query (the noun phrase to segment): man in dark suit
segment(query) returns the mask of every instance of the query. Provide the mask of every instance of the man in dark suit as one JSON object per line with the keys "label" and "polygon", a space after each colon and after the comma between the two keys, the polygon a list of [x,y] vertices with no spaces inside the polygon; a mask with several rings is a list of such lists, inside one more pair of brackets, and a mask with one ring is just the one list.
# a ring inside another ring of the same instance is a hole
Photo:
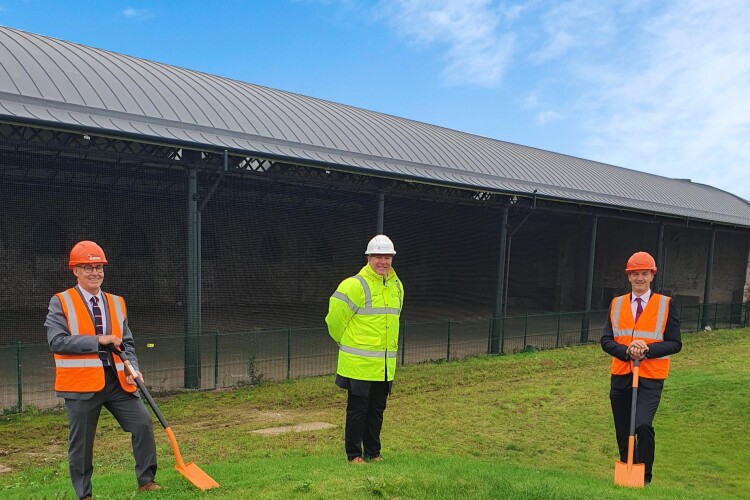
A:
{"label": "man in dark suit", "polygon": [[649,288],[657,271],[655,260],[647,252],[636,252],[628,260],[625,271],[631,286],[631,292],[613,299],[601,339],[602,349],[612,356],[610,398],[621,462],[627,462],[627,457],[632,398],[632,360],[641,360],[635,422],[636,438],[634,463],[645,463],[645,485],[651,484],[655,449],[655,432],[652,425],[660,400],[664,382],[668,375],[670,364],[670,355],[678,353],[681,349],[680,321],[671,297],[654,293]]}
{"label": "man in dark suit", "polygon": [[154,480],[157,468],[155,443],[151,418],[138,396],[136,383],[124,368],[122,361],[109,350],[113,347],[123,349],[136,371],[138,377],[143,380],[139,371],[132,333],[128,326],[125,302],[121,297],[101,291],[107,261],[102,249],[95,242],[83,241],[75,245],[70,254],[69,266],[77,280],[77,285],[52,297],[45,324],[49,346],[54,355],[56,372],[55,389],[58,396],[64,398],[69,421],[69,470],[73,487],[79,499],[92,499],[93,448],[97,425],[102,407],[106,407],[125,431],[131,433],[136,475],[140,492],[162,489]]}

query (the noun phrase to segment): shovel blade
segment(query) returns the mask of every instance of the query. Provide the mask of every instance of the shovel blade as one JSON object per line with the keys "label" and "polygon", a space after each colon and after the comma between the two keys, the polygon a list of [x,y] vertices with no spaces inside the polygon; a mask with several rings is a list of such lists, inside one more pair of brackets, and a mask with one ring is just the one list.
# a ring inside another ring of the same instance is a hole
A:
{"label": "shovel blade", "polygon": [[615,464],[614,481],[616,485],[633,488],[643,488],[645,484],[645,464],[633,464],[629,465],[618,460]]}
{"label": "shovel blade", "polygon": [[191,462],[182,465],[178,465],[174,468],[196,487],[202,490],[205,490],[219,487],[219,484],[212,478],[195,464]]}

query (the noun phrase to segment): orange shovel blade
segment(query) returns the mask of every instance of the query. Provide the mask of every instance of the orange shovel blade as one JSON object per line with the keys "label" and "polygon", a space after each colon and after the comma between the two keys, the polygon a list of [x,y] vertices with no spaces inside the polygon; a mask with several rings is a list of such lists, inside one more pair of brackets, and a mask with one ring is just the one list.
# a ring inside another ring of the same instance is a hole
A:
{"label": "orange shovel blade", "polygon": [[219,484],[212,478],[195,464],[192,462],[174,467],[179,472],[189,481],[195,486],[200,489],[203,490],[219,487]]}
{"label": "orange shovel blade", "polygon": [[616,485],[634,488],[643,488],[645,484],[645,464],[631,464],[629,467],[628,464],[617,460],[615,464],[614,481]]}

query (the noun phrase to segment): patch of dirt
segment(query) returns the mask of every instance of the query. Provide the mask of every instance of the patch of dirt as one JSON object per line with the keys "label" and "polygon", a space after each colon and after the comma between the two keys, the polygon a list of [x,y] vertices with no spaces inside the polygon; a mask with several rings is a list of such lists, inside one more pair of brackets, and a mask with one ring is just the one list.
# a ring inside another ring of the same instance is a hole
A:
{"label": "patch of dirt", "polygon": [[9,467],[0,464],[0,474],[12,472],[12,469]]}
{"label": "patch of dirt", "polygon": [[289,426],[276,427],[253,430],[252,433],[269,436],[273,436],[291,432],[301,432],[335,428],[336,425],[324,422],[312,422],[308,423]]}
{"label": "patch of dirt", "polygon": [[194,421],[189,423],[184,427],[195,427],[204,430],[215,429],[255,423],[271,423],[275,421],[288,420],[296,418],[293,413],[285,413],[265,411],[253,410],[248,411],[243,408],[238,408],[233,411],[226,409],[222,409],[222,420],[218,421],[214,420],[210,421]]}

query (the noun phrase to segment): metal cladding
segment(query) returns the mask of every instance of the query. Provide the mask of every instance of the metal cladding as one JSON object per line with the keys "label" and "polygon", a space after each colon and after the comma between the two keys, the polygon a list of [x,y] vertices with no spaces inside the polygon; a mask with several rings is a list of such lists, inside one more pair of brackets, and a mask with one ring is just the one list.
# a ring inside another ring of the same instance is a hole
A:
{"label": "metal cladding", "polygon": [[539,197],[582,204],[604,206],[746,227],[750,227],[750,202],[710,186],[668,178],[465,133],[415,121],[115,53],[0,26],[0,121],[23,123],[121,136],[201,148],[226,148],[232,152],[281,159],[294,163],[315,164],[343,170],[504,193],[529,194],[536,192]]}

